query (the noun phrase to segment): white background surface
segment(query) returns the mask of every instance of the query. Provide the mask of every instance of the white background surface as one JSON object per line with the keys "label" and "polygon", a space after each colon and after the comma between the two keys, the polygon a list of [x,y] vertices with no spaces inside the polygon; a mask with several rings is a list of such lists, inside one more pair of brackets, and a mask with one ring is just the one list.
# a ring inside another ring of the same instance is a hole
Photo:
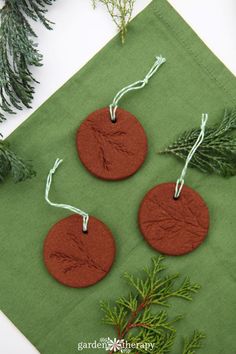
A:
{"label": "white background surface", "polygon": [[[94,12],[89,0],[58,0],[49,10],[48,17],[56,23],[53,31],[47,31],[38,24],[34,26],[39,36],[39,49],[44,55],[44,67],[33,69],[34,76],[42,83],[36,87],[35,98],[31,110],[24,109],[15,116],[10,116],[7,122],[1,123],[0,130],[5,138],[36,110],[39,106],[63,84],[105,45],[116,33],[116,29],[104,8],[100,4]],[[224,64],[236,75],[236,4],[236,0],[168,0],[215,54],[219,57]],[[5,316],[0,313],[0,354],[34,354],[38,352],[23,336]],[[141,11],[151,0],[136,0],[134,15]],[[0,0],[0,8],[3,1]]]}

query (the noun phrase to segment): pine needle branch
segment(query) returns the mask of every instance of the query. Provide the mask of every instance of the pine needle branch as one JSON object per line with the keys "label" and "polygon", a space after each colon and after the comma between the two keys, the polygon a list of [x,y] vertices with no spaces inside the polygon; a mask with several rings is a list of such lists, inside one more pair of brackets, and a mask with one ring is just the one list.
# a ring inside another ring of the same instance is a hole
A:
{"label": "pine needle branch", "polygon": [[[119,344],[120,345],[126,341],[131,344],[144,343],[153,343],[155,348],[150,351],[154,354],[162,354],[169,353],[174,343],[176,334],[175,323],[183,317],[178,315],[174,318],[170,319],[166,310],[152,311],[153,305],[165,306],[170,306],[169,299],[176,297],[184,300],[191,301],[193,294],[197,293],[200,288],[198,284],[190,282],[189,278],[185,278],[181,283],[177,282],[179,274],[163,274],[166,267],[163,264],[164,257],[152,258],[152,266],[144,269],[144,277],[136,277],[126,272],[124,276],[128,284],[134,289],[127,296],[123,296],[117,299],[114,306],[107,302],[101,302],[101,308],[104,313],[103,322],[114,327],[117,333]],[[201,339],[200,332],[195,332],[191,340],[185,341],[185,348],[183,354],[195,354],[189,350],[197,349]],[[132,353],[148,353],[140,348],[130,352]],[[110,354],[115,353],[111,347]]]}
{"label": "pine needle branch", "polygon": [[[232,176],[236,174],[236,135],[234,134],[236,130],[236,108],[230,110],[226,110],[222,121],[219,125],[211,127],[206,127],[204,140],[198,148],[188,166],[197,168],[205,173],[215,173],[224,177]],[[186,131],[172,144],[159,153],[170,153],[176,156],[176,157],[185,161],[200,132],[200,129],[193,129],[189,131]]]}
{"label": "pine needle branch", "polygon": [[127,33],[127,27],[130,21],[132,15],[135,2],[135,0],[92,0],[93,2],[93,6],[95,9],[97,2],[103,3],[101,4],[105,5],[105,6],[113,21],[117,27],[119,32],[120,32],[122,45],[123,43],[124,45],[126,35]]}
{"label": "pine needle branch", "polygon": [[182,354],[194,354],[196,353],[196,349],[200,349],[202,346],[202,340],[206,338],[204,334],[198,331],[195,331],[192,336],[191,338],[185,339],[184,347],[183,352]]}
{"label": "pine needle branch", "polygon": [[36,21],[40,20],[47,29],[51,29],[51,22],[46,19],[45,15],[47,11],[47,6],[52,4],[55,0],[5,0],[5,4],[0,11],[0,121],[5,120],[5,113],[13,114],[16,109],[21,110],[23,106],[29,108],[34,94],[34,88],[32,83],[37,81],[33,77],[30,71],[30,66],[42,66],[42,56],[39,52],[35,41],[37,36],[34,31],[28,19]]}
{"label": "pine needle branch", "polygon": [[25,161],[14,153],[9,147],[9,144],[1,140],[0,141],[0,182],[1,182],[9,175],[11,175],[15,183],[16,182],[24,181],[27,179],[31,178],[35,176],[35,172],[32,168],[31,164],[30,163]]}

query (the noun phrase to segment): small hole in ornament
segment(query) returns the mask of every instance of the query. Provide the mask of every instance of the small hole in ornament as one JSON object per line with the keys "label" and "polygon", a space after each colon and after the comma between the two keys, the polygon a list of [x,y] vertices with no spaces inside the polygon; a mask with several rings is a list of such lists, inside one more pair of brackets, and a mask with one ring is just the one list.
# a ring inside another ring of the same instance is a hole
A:
{"label": "small hole in ornament", "polygon": [[83,234],[88,234],[88,230],[82,230]]}
{"label": "small hole in ornament", "polygon": [[179,198],[179,195],[177,198],[174,194],[173,198],[176,202]]}
{"label": "small hole in ornament", "polygon": [[113,120],[112,121],[113,124],[117,123],[117,119],[116,118]]}

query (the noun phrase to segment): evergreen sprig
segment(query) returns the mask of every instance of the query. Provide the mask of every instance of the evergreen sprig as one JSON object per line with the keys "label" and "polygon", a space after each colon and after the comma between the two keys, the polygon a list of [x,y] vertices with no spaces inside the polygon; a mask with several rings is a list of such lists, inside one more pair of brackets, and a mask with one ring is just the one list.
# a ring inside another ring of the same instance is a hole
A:
{"label": "evergreen sprig", "polygon": [[[236,108],[230,110],[226,110],[222,121],[220,124],[212,127],[206,127],[204,139],[193,156],[189,164],[189,166],[197,168],[205,173],[215,173],[224,177],[236,175],[236,135],[234,134],[236,129]],[[172,144],[159,153],[170,153],[181,159],[186,160],[189,152],[197,139],[201,129],[193,129],[189,131],[186,131]]]}
{"label": "evergreen sprig", "polygon": [[4,141],[0,140],[0,182],[4,180],[8,175],[11,175],[14,181],[14,182],[18,182],[23,181],[32,177],[35,176],[35,172],[32,168],[31,164],[30,163],[25,161],[20,157],[15,154],[9,147],[9,144]]}
{"label": "evergreen sprig", "polygon": [[[139,343],[139,349],[131,349],[130,353],[147,353],[144,346],[140,346],[140,344],[150,343],[154,344],[153,354],[162,354],[169,353],[173,346],[176,335],[175,322],[183,317],[178,315],[174,318],[170,319],[166,310],[154,311],[154,305],[158,305],[162,307],[170,306],[169,300],[172,298],[180,298],[188,301],[192,301],[192,295],[198,292],[200,285],[190,282],[188,277],[180,283],[177,281],[179,274],[163,274],[165,267],[163,264],[164,257],[152,258],[152,267],[144,269],[144,277],[136,277],[126,272],[124,278],[133,289],[128,296],[123,296],[117,299],[113,306],[109,302],[101,301],[101,308],[104,313],[103,321],[107,324],[113,326],[116,330],[119,342],[126,341],[131,344],[135,344]],[[186,339],[184,345],[183,354],[192,354],[196,352],[190,352],[200,347],[200,343],[204,335],[196,331],[190,339]],[[110,354],[114,352],[111,348]]]}
{"label": "evergreen sprig", "polygon": [[132,15],[135,2],[135,0],[92,0],[94,9],[96,6],[97,2],[101,2],[105,6],[113,21],[117,27],[119,32],[120,32],[122,45],[123,43],[124,45],[126,35],[127,33],[127,28],[130,21]]}
{"label": "evergreen sprig", "polygon": [[195,331],[192,336],[191,338],[187,338],[185,339],[183,353],[181,354],[194,354],[196,353],[196,349],[200,349],[202,346],[202,341],[205,337],[206,336],[202,333],[198,331]]}
{"label": "evergreen sprig", "polygon": [[21,110],[23,106],[30,108],[34,92],[33,82],[36,82],[30,71],[30,66],[42,66],[42,56],[39,52],[35,40],[37,36],[28,20],[40,20],[46,28],[51,29],[51,22],[46,19],[45,15],[47,11],[47,6],[52,4],[55,0],[6,0],[4,5],[0,12],[0,122],[6,118],[4,112],[13,114],[15,109]]}

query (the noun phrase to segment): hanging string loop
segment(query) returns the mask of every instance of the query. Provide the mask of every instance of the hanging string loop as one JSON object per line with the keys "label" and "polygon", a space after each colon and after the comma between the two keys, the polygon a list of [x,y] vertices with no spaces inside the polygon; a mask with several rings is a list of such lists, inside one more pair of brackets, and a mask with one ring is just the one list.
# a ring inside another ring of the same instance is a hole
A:
{"label": "hanging string loop", "polygon": [[61,204],[55,203],[50,201],[49,196],[49,194],[52,182],[52,178],[54,174],[59,166],[63,161],[64,160],[60,159],[57,158],[52,169],[50,170],[48,175],[47,178],[45,192],[45,199],[49,205],[60,208],[66,209],[72,211],[72,212],[80,215],[83,219],[83,231],[85,234],[88,230],[88,227],[89,215],[85,212],[79,209],[69,205],[65,204]]}
{"label": "hanging string loop", "polygon": [[117,93],[109,107],[110,109],[110,113],[111,121],[114,122],[116,121],[116,111],[118,107],[118,104],[120,100],[124,95],[130,91],[135,90],[141,89],[146,85],[148,84],[149,80],[157,71],[162,64],[166,62],[166,59],[164,58],[161,55],[156,57],[156,61],[143,80],[139,80],[123,88]]}
{"label": "hanging string loop", "polygon": [[200,129],[201,129],[198,137],[195,143],[189,153],[186,160],[185,165],[181,173],[181,174],[176,183],[175,190],[174,199],[178,199],[184,185],[184,179],[186,175],[188,166],[194,154],[198,148],[201,144],[204,138],[205,133],[205,129],[208,118],[208,114],[203,112],[202,117],[201,125]]}

